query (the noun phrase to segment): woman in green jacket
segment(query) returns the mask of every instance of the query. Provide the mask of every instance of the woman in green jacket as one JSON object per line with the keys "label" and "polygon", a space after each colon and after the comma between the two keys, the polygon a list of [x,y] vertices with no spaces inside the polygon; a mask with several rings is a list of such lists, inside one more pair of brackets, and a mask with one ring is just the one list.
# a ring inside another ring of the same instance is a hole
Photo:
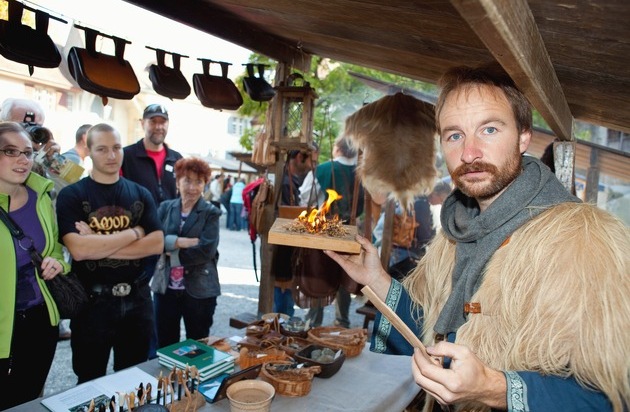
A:
{"label": "woman in green jacket", "polygon": [[[2,271],[0,277],[0,386],[2,394],[0,398],[0,411],[36,398],[42,391],[54,356],[58,334],[59,313],[44,281],[70,269],[63,259],[62,247],[58,240],[58,231],[51,198],[48,193],[53,189],[53,182],[32,172],[34,154],[31,140],[27,132],[17,123],[0,121],[0,207],[21,227],[25,237],[19,242],[13,238],[5,224],[0,221],[0,259]],[[27,250],[32,243],[42,257],[42,262],[35,267]]]}

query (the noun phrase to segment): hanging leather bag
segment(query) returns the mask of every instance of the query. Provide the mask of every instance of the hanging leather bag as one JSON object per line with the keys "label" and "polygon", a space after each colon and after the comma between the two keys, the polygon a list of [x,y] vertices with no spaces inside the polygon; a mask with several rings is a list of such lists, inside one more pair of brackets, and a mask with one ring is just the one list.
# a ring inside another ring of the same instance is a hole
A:
{"label": "hanging leather bag", "polygon": [[46,68],[55,68],[59,66],[61,62],[61,54],[51,38],[47,33],[49,22],[49,15],[41,10],[36,10],[35,15],[36,22],[35,29],[21,23],[24,5],[17,1],[12,0],[8,2],[8,21],[0,20],[0,53],[7,59],[28,65],[30,76],[34,71],[34,66]]}
{"label": "hanging leather bag", "polygon": [[[196,95],[203,106],[219,110],[236,110],[242,105],[243,101],[242,96],[233,82],[227,76],[230,63],[222,62],[217,62],[207,59],[198,59],[202,62],[203,68],[203,73],[197,73],[193,75],[193,87]],[[221,64],[222,76],[210,75],[210,63],[217,63]]]}
{"label": "hanging leather bag", "polygon": [[321,250],[317,249],[303,248],[295,248],[292,257],[292,265],[294,273],[294,282],[293,297],[299,307],[310,307],[310,304],[305,301],[309,298],[324,299],[328,304],[332,302],[340,285],[342,274],[345,273],[341,267]]}
{"label": "hanging leather bag", "polygon": [[[140,85],[131,65],[124,57],[125,46],[129,42],[121,38],[104,35],[95,30],[86,27],[74,26],[85,31],[86,43],[86,48],[72,47],[68,55],[68,64],[71,75],[80,87],[84,90],[100,96],[103,100],[103,105],[107,103],[107,97],[129,100],[140,92]],[[96,51],[96,40],[98,35],[112,38],[115,44],[115,56],[109,55]]]}
{"label": "hanging leather bag", "polygon": [[[174,99],[184,99],[191,94],[191,87],[180,69],[180,60],[182,56],[176,53],[168,53],[160,49],[156,49],[157,59],[157,64],[154,64],[149,67],[149,78],[157,94]],[[165,66],[165,54],[170,54],[172,57],[173,67]]]}
{"label": "hanging leather bag", "polygon": [[255,101],[262,102],[269,101],[275,96],[276,92],[273,88],[264,78],[265,64],[257,64],[258,76],[254,75],[254,62],[245,64],[248,75],[247,77],[243,78],[243,88],[251,99]]}
{"label": "hanging leather bag", "polygon": [[412,209],[411,213],[403,211],[402,214],[395,214],[393,223],[392,244],[405,248],[409,248],[412,246],[415,239],[415,235],[416,229],[419,225],[416,220],[415,215],[415,211]]}

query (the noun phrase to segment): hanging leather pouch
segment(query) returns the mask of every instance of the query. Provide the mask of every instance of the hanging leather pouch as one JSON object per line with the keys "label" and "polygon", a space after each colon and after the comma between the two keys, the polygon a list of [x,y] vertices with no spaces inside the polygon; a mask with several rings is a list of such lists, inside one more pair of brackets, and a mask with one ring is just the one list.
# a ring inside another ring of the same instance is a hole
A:
{"label": "hanging leather pouch", "polygon": [[150,65],[149,72],[149,78],[157,94],[174,99],[184,99],[191,94],[191,89],[190,85],[183,74],[180,69],[180,60],[182,56],[180,54],[170,53],[172,57],[173,67],[166,66],[165,61],[165,51],[160,49],[156,49],[157,59],[157,64]]}
{"label": "hanging leather pouch", "polygon": [[321,250],[317,249],[303,248],[294,248],[292,257],[293,277],[294,282],[293,295],[294,300],[298,306],[303,308],[310,307],[313,300],[319,300],[323,306],[330,304],[334,299],[339,288],[342,276],[345,273],[341,267]]}
{"label": "hanging leather pouch", "polygon": [[34,66],[46,68],[55,68],[59,66],[61,62],[61,54],[51,38],[47,33],[50,15],[38,9],[35,13],[36,22],[35,29],[21,23],[24,5],[17,1],[12,0],[8,2],[8,21],[0,20],[0,54],[10,60],[28,65],[30,75],[32,75],[34,70]]}
{"label": "hanging leather pouch", "polygon": [[95,30],[83,27],[75,26],[84,30],[86,38],[86,48],[72,47],[68,55],[68,64],[71,75],[82,89],[91,93],[101,96],[103,100],[103,104],[107,104],[107,97],[129,100],[140,92],[140,85],[131,65],[124,57],[125,46],[129,42],[121,38],[111,36],[115,44],[115,56],[97,52],[95,48],[97,35],[107,37]]}
{"label": "hanging leather pouch", "polygon": [[248,76],[243,79],[243,88],[251,99],[255,101],[262,102],[271,100],[275,96],[276,92],[273,88],[264,78],[264,74],[265,64],[257,64],[258,76],[255,76],[254,71],[254,63],[249,63],[245,65],[247,70]]}
{"label": "hanging leather pouch", "polygon": [[[219,110],[225,109],[228,110],[236,110],[242,105],[243,101],[242,96],[233,82],[227,76],[230,63],[222,62],[217,62],[207,59],[198,59],[202,61],[203,69],[203,73],[197,73],[193,75],[193,87],[196,95],[203,106]],[[210,75],[210,63],[220,63],[222,71],[222,76]]]}

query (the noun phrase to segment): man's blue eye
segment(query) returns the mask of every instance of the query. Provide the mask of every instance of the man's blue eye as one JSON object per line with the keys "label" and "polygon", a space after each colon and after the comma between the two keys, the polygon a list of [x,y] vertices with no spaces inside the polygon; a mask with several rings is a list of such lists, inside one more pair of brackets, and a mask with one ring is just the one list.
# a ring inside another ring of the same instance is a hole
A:
{"label": "man's blue eye", "polygon": [[487,134],[493,134],[497,132],[497,129],[495,127],[489,126],[491,127],[486,127],[486,129],[485,129]]}

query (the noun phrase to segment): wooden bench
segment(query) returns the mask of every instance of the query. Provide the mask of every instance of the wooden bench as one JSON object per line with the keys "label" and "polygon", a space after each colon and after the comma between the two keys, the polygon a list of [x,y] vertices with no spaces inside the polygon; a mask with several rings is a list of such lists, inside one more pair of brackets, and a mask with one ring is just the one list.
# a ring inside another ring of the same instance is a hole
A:
{"label": "wooden bench", "polygon": [[374,320],[377,312],[377,310],[370,301],[367,301],[364,305],[356,309],[356,313],[361,314],[365,316],[363,326],[364,329],[367,329],[369,325],[369,322]]}
{"label": "wooden bench", "polygon": [[252,313],[244,312],[230,318],[229,323],[230,326],[237,329],[242,329],[246,327],[251,323],[258,320],[258,316]]}

